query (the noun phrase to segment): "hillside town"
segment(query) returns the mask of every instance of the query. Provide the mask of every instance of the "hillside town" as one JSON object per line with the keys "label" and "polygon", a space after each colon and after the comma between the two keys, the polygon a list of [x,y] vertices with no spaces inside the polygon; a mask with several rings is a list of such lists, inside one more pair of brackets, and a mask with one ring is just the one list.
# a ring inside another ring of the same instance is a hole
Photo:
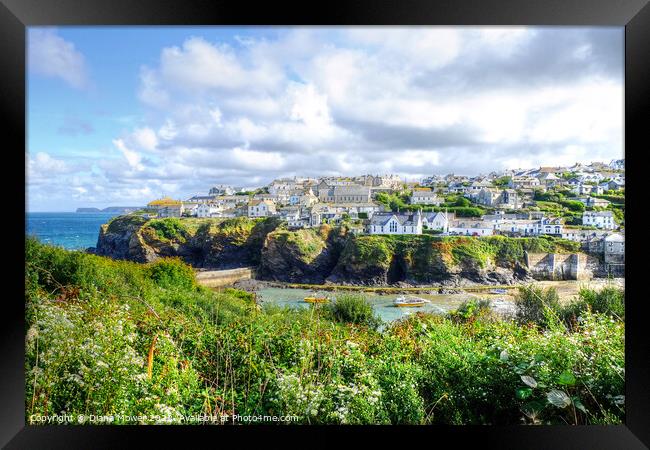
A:
{"label": "hillside town", "polygon": [[483,236],[499,234],[516,237],[548,235],[579,242],[591,250],[606,249],[618,255],[624,254],[624,197],[625,185],[624,162],[622,158],[609,163],[593,162],[589,165],[577,163],[569,167],[544,167],[522,170],[506,170],[472,177],[452,174],[431,176],[416,182],[408,182],[395,175],[371,175],[310,178],[306,177],[279,178],[260,188],[238,188],[221,184],[211,187],[206,195],[197,195],[182,201],[165,197],[150,202],[144,213],[156,217],[230,218],[243,216],[253,218],[278,217],[285,221],[290,229],[314,227],[324,224],[347,224],[352,232],[372,234],[424,234]]}

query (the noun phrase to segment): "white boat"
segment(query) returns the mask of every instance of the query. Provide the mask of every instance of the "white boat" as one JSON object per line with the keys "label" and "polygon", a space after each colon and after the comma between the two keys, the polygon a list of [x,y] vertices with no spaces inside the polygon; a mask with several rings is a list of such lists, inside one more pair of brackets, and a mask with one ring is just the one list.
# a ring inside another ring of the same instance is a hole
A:
{"label": "white boat", "polygon": [[419,307],[423,306],[431,301],[422,298],[411,296],[398,296],[394,301],[394,306],[399,307]]}
{"label": "white boat", "polygon": [[490,290],[490,293],[493,294],[506,294],[508,290],[499,288],[498,289],[494,289]]}

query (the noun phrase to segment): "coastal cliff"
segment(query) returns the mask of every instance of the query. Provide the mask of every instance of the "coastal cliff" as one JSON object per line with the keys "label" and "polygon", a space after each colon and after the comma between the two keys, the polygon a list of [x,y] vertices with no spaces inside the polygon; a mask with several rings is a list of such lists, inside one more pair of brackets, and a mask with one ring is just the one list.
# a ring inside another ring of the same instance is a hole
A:
{"label": "coastal cliff", "polygon": [[[459,285],[468,283],[505,284],[545,277],[547,272],[528,269],[528,254],[551,254],[570,255],[579,253],[577,243],[549,237],[529,238],[512,238],[493,236],[481,238],[422,235],[354,235],[345,226],[333,227],[326,225],[314,229],[288,230],[285,223],[276,218],[254,219],[243,218],[223,219],[147,219],[132,215],[115,218],[101,228],[95,253],[117,259],[124,259],[140,262],[150,262],[162,257],[179,257],[196,268],[227,269],[242,267],[255,267],[258,279],[313,284],[329,283],[365,285],[421,285],[432,284]],[[570,271],[549,271],[555,279],[572,276]],[[593,257],[581,254],[581,259],[589,258],[590,267],[598,266]],[[594,275],[597,271],[591,270],[587,275]]]}

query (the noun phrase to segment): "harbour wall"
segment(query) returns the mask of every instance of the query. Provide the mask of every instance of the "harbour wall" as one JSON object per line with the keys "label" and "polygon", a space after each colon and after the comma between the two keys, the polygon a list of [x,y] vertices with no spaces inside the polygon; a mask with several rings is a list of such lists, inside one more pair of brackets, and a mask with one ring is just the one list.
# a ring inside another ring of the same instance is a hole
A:
{"label": "harbour wall", "polygon": [[196,272],[196,279],[198,284],[208,287],[221,287],[231,285],[237,281],[251,279],[255,276],[253,268],[247,267],[239,268],[226,270],[204,271],[200,271]]}
{"label": "harbour wall", "polygon": [[563,254],[553,253],[525,253],[525,259],[526,265],[534,278],[540,280],[588,280],[599,274],[602,269],[602,264],[599,258],[594,256],[582,253]]}

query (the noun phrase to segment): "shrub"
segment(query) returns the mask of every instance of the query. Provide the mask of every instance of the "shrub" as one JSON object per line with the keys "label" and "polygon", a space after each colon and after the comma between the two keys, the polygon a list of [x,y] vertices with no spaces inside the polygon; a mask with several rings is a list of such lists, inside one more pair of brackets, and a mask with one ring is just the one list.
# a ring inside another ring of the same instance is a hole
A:
{"label": "shrub", "polygon": [[152,219],[147,225],[154,230],[159,238],[168,240],[179,239],[185,239],[187,232],[181,220],[177,218],[164,218],[162,219]]}
{"label": "shrub", "polygon": [[454,322],[461,323],[476,320],[480,318],[486,318],[492,315],[491,302],[489,299],[472,299],[464,301],[455,311],[448,314],[449,318]]}
{"label": "shrub", "polygon": [[147,271],[148,275],[158,286],[166,288],[172,288],[176,287],[186,289],[192,289],[196,287],[195,276],[193,269],[178,258],[163,258],[151,263],[147,267]]}
{"label": "shrub", "polygon": [[363,325],[376,329],[380,324],[380,319],[375,316],[372,306],[367,299],[363,295],[349,294],[342,294],[337,296],[336,300],[329,304],[329,312],[334,319],[341,322]]}
{"label": "shrub", "polygon": [[533,285],[520,287],[517,296],[515,297],[516,313],[515,317],[519,324],[535,324],[543,328],[548,327],[552,319],[551,316],[556,313],[559,308],[559,297],[556,290],[553,288],[544,289]]}
{"label": "shrub", "polygon": [[618,317],[624,320],[625,313],[624,291],[625,290],[613,287],[606,287],[599,291],[584,288],[579,291],[579,295],[580,299],[590,306],[592,311]]}

